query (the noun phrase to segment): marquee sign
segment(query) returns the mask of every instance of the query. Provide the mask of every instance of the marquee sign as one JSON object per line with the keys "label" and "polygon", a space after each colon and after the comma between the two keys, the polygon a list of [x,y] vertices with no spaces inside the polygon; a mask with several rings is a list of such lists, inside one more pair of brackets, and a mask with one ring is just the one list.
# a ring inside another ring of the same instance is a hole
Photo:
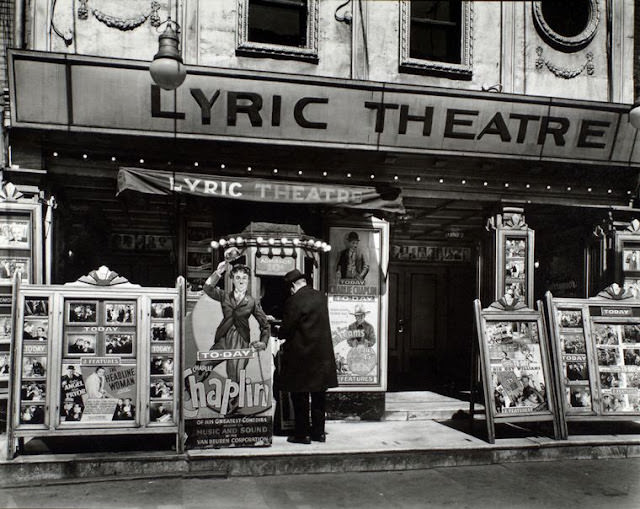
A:
{"label": "marquee sign", "polygon": [[22,127],[174,137],[178,139],[209,139],[241,142],[352,148],[370,150],[492,157],[618,165],[640,165],[640,149],[635,145],[636,130],[630,125],[628,117],[629,105],[473,91],[238,70],[190,66],[185,83],[174,92],[166,92],[153,85],[148,72],[148,62],[129,61],[74,55],[12,50],[9,57],[12,127]]}

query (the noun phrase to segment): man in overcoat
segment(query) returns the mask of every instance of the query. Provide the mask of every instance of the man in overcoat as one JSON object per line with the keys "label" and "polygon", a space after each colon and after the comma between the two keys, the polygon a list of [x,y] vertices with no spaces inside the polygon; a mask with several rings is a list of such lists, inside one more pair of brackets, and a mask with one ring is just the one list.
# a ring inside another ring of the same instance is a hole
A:
{"label": "man in overcoat", "polygon": [[327,389],[338,385],[335,359],[332,342],[327,301],[325,296],[307,285],[304,275],[295,268],[284,276],[285,283],[290,285],[292,294],[287,300],[284,307],[282,324],[279,333],[280,338],[285,340],[282,349],[282,363],[280,384],[283,391],[291,393],[295,416],[295,435],[288,437],[288,442],[309,444],[312,440],[322,442],[326,441],[325,428],[325,402]]}

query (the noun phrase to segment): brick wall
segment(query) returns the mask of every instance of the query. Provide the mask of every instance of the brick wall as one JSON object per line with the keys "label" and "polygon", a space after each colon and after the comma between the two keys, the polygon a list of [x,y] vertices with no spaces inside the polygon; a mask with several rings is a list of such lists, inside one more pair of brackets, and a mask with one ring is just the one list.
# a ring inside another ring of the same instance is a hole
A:
{"label": "brick wall", "polygon": [[1,53],[0,60],[0,91],[8,87],[7,79],[7,68],[6,51],[12,44],[13,32],[12,34],[14,0],[0,0],[0,49]]}
{"label": "brick wall", "polygon": [[640,99],[640,0],[635,0],[634,5],[634,81],[634,96],[636,100]]}

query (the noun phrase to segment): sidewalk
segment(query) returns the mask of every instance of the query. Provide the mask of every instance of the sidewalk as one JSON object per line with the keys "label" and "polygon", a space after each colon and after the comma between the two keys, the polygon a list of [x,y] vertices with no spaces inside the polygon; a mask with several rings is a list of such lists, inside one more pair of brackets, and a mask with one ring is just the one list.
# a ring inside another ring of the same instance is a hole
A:
{"label": "sidewalk", "polygon": [[[454,419],[445,421],[415,420],[368,422],[328,421],[327,426],[327,442],[308,445],[287,443],[286,437],[275,436],[272,447],[198,450],[177,454],[171,451],[130,451],[68,454],[42,454],[22,455],[10,461],[0,461],[0,487],[32,486],[36,484],[122,479],[172,477],[243,476],[364,471],[390,471],[424,469],[449,466],[476,465],[530,461],[640,457],[640,422],[592,423],[588,425],[570,426],[570,437],[567,441],[555,440],[534,429],[505,425],[498,425],[496,444],[489,444],[482,438],[486,433],[483,422],[476,421],[472,429],[469,419]],[[6,435],[1,435],[0,440],[2,451],[6,450]]]}

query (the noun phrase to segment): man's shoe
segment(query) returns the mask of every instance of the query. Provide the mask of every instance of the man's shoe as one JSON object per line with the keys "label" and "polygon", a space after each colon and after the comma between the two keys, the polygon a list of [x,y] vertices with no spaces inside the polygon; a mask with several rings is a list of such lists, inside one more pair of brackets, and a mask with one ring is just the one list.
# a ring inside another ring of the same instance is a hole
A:
{"label": "man's shoe", "polygon": [[320,433],[322,434],[313,434],[311,435],[311,439],[312,441],[321,442],[326,442],[326,434],[324,433]]}
{"label": "man's shoe", "polygon": [[310,444],[312,439],[308,436],[297,436],[293,435],[295,436],[288,436],[287,441],[291,443]]}

